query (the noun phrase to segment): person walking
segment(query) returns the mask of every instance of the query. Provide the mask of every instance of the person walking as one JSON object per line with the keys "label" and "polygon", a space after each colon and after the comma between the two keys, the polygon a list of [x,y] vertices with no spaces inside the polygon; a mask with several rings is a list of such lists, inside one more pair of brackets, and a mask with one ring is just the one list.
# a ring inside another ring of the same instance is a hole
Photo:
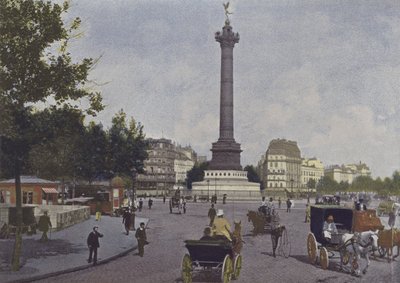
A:
{"label": "person walking", "polygon": [[96,213],[95,220],[97,221],[101,221],[101,213],[102,215],[101,203],[99,200],[96,204]]}
{"label": "person walking", "polygon": [[166,197],[164,193],[163,198],[163,202],[165,205],[166,199]]}
{"label": "person walking", "polygon": [[291,212],[291,208],[292,204],[291,200],[288,198],[286,202],[287,206],[287,213],[290,213]]}
{"label": "person walking", "polygon": [[104,236],[100,233],[98,231],[98,226],[94,226],[93,229],[93,231],[89,233],[87,240],[87,244],[89,248],[89,254],[88,263],[91,263],[93,258],[93,265],[96,265],[97,263],[97,249],[100,247],[99,242],[99,238]]}
{"label": "person walking", "polygon": [[141,197],[139,200],[139,208],[138,206],[139,211],[140,213],[143,207],[143,200]]}
{"label": "person walking", "polygon": [[153,199],[152,201],[151,196],[148,201],[148,207],[150,210],[153,204]]}
{"label": "person walking", "polygon": [[129,231],[131,226],[131,220],[132,220],[130,211],[128,210],[130,209],[126,209],[124,212],[122,222],[124,224],[126,232],[126,235],[129,235]]}
{"label": "person walking", "polygon": [[280,210],[281,206],[281,199],[279,196],[278,201],[278,207]]}
{"label": "person walking", "polygon": [[42,216],[40,216],[38,224],[38,229],[43,232],[42,236],[40,240],[44,242],[49,240],[48,239],[47,233],[50,229],[52,226],[52,222],[51,224],[50,218],[47,211],[44,211]]}
{"label": "person walking", "polygon": [[212,227],[216,214],[216,208],[215,210],[214,205],[212,202],[211,207],[208,212],[208,217],[210,218],[210,222],[209,226]]}
{"label": "person walking", "polygon": [[146,223],[142,222],[141,221],[140,226],[136,231],[135,236],[138,242],[138,255],[141,257],[145,256],[144,255],[144,247],[147,243],[148,245],[146,233],[145,224]]}

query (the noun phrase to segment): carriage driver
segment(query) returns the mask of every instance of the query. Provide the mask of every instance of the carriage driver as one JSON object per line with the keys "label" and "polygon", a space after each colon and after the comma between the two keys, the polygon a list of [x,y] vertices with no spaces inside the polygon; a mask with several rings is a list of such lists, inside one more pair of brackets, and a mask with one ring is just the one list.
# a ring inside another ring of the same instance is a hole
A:
{"label": "carriage driver", "polygon": [[214,220],[212,228],[213,234],[213,236],[217,236],[218,239],[221,236],[229,240],[230,241],[232,241],[231,234],[231,227],[228,221],[223,217],[224,215],[224,213],[222,209],[218,209],[217,213],[217,217]]}
{"label": "carriage driver", "polygon": [[323,235],[325,239],[329,242],[331,242],[332,236],[332,234],[336,234],[338,233],[337,228],[334,222],[334,219],[332,215],[329,215],[324,223],[323,228]]}

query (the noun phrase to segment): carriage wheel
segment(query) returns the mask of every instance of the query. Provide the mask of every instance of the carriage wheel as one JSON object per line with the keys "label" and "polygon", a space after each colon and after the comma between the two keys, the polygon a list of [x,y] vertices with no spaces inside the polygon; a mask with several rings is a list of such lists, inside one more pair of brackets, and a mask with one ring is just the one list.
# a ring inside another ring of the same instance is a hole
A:
{"label": "carriage wheel", "polygon": [[287,258],[290,256],[291,246],[286,228],[285,227],[282,231],[282,234],[279,240],[279,245],[278,252],[286,258]]}
{"label": "carriage wheel", "polygon": [[329,261],[328,252],[326,248],[325,247],[321,247],[320,250],[320,261],[322,269],[326,270],[327,269],[329,265]]}
{"label": "carriage wheel", "polygon": [[222,268],[221,280],[223,283],[227,283],[230,282],[233,271],[233,266],[232,261],[229,255],[226,255],[224,259],[223,265]]}
{"label": "carriage wheel", "polygon": [[182,279],[184,283],[191,283],[192,281],[192,261],[189,255],[187,254],[185,254],[182,260]]}
{"label": "carriage wheel", "polygon": [[313,233],[310,232],[308,235],[307,240],[307,247],[309,259],[312,264],[313,264],[316,262],[317,256],[317,245],[315,237],[313,234]]}
{"label": "carriage wheel", "polygon": [[170,213],[172,213],[172,204],[170,199],[169,206]]}
{"label": "carriage wheel", "polygon": [[239,254],[235,256],[234,263],[234,268],[232,278],[233,280],[237,280],[239,277],[242,266],[242,256]]}

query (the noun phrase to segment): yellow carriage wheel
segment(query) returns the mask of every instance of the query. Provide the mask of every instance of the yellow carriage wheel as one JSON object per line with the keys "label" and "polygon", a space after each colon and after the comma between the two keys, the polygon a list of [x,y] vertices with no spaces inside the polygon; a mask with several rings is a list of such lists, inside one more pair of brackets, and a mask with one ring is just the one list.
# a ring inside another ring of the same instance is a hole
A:
{"label": "yellow carriage wheel", "polygon": [[317,256],[317,245],[316,240],[314,234],[310,232],[308,235],[307,240],[307,249],[310,262],[310,263],[314,264],[316,262]]}
{"label": "yellow carriage wheel", "polygon": [[191,283],[192,281],[192,270],[193,272],[192,265],[192,261],[189,255],[187,254],[185,254],[182,260],[182,281],[185,283]]}
{"label": "yellow carriage wheel", "polygon": [[232,278],[233,280],[237,280],[239,278],[241,269],[242,267],[242,256],[239,254],[235,256],[234,263],[234,269]]}
{"label": "yellow carriage wheel", "polygon": [[329,265],[329,261],[328,252],[326,248],[325,247],[321,247],[320,250],[320,261],[322,269],[326,270],[327,269]]}
{"label": "yellow carriage wheel", "polygon": [[224,259],[223,265],[222,269],[221,280],[223,283],[227,283],[231,281],[231,279],[233,271],[233,264],[231,259],[229,255],[226,255]]}

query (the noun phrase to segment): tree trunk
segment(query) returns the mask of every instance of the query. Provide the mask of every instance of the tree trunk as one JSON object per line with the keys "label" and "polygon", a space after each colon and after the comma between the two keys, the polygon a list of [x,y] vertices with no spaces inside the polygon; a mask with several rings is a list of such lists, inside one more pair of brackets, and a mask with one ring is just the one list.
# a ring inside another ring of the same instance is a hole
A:
{"label": "tree trunk", "polygon": [[23,218],[22,209],[22,205],[21,201],[22,199],[20,171],[20,164],[18,156],[15,161],[15,177],[16,199],[16,222],[17,226],[15,240],[13,253],[12,260],[12,271],[18,271],[20,267],[20,258],[22,247],[22,222]]}

